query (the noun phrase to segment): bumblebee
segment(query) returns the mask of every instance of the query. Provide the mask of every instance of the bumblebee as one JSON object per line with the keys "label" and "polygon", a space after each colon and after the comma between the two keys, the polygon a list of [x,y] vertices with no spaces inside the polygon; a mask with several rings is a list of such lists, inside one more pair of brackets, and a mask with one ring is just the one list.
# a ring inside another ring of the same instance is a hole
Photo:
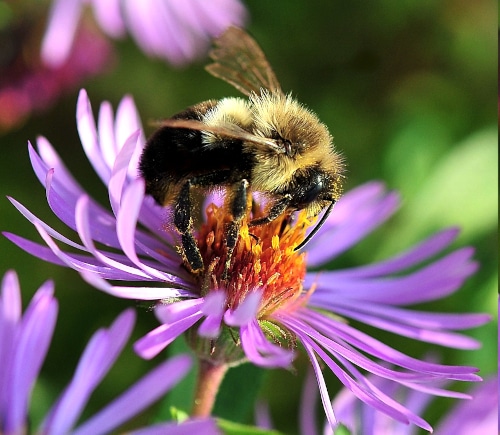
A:
{"label": "bumblebee", "polygon": [[326,207],[325,214],[310,234],[296,249],[301,249],[323,224],[341,193],[344,166],[342,158],[336,151],[329,131],[311,111],[283,92],[264,54],[256,42],[242,29],[231,27],[216,39],[210,55],[213,62],[205,67],[209,73],[231,84],[249,98],[228,98],[201,102],[159,123],[159,128],[147,141],[140,160],[139,169],[146,183],[146,191],[162,206],[173,205],[173,223],[180,234],[183,254],[192,272],[198,273],[204,270],[203,260],[193,233],[193,208],[192,189],[197,188],[207,191],[222,188],[227,192],[225,203],[229,217],[226,239],[227,256],[226,273],[230,265],[231,256],[237,241],[241,222],[250,207],[249,199],[252,192],[260,192],[270,197],[269,205],[265,215],[251,220],[249,226],[263,225],[274,220],[284,213],[289,215],[304,208],[310,217],[316,216]]}

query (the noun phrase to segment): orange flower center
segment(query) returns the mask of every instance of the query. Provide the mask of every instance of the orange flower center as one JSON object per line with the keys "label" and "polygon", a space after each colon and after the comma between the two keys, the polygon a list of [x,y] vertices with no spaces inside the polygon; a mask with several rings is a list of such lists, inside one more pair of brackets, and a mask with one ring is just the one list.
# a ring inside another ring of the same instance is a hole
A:
{"label": "orange flower center", "polygon": [[224,209],[211,203],[206,210],[207,220],[201,227],[197,237],[198,243],[205,266],[204,272],[199,277],[203,296],[212,290],[225,290],[227,295],[226,303],[228,308],[235,309],[249,293],[258,290],[263,292],[258,318],[261,319],[286,303],[292,302],[300,296],[303,289],[302,284],[306,272],[305,253],[293,250],[304,238],[307,229],[313,222],[302,212],[297,214],[295,223],[291,225],[290,218],[284,215],[265,225],[248,227],[248,217],[243,219],[237,243],[232,254],[227,275],[227,279],[223,279],[226,265],[227,251],[225,243],[227,222],[230,218]]}

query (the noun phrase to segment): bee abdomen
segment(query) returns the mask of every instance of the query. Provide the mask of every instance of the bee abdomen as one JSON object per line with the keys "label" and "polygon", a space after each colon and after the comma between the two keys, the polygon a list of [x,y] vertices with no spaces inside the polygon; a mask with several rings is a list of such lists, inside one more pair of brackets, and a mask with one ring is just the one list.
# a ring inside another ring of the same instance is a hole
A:
{"label": "bee abdomen", "polygon": [[[206,178],[212,174],[217,174],[218,185],[228,185],[250,176],[250,170],[253,160],[243,152],[243,141],[232,138],[220,138],[220,143],[209,147],[204,144],[202,131],[182,128],[173,128],[164,126],[157,130],[147,141],[139,165],[139,169],[146,182],[146,193],[151,195],[161,205],[166,205],[176,198],[181,186],[185,181],[198,178]],[[174,116],[173,119],[184,119],[202,121],[205,113],[218,103],[212,100],[192,107]]]}

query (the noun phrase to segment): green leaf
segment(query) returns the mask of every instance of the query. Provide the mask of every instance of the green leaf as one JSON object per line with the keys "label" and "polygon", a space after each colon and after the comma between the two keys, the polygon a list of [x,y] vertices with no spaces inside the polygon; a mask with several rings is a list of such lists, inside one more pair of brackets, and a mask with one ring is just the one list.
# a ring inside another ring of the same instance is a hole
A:
{"label": "green leaf", "polygon": [[257,395],[260,389],[261,383],[266,371],[250,363],[245,363],[229,369],[219,391],[217,396],[213,414],[220,417],[243,422],[247,421],[252,416]]}
{"label": "green leaf", "polygon": [[252,426],[245,425],[222,419],[217,419],[218,426],[222,430],[225,435],[281,435],[281,432],[273,430],[263,429]]}
{"label": "green leaf", "polygon": [[377,255],[382,258],[408,246],[426,236],[447,227],[456,226],[461,228],[461,243],[467,243],[492,231],[497,226],[497,215],[498,193],[497,182],[498,138],[496,129],[491,128],[477,132],[469,137],[444,156],[436,165],[434,170],[421,183],[413,198],[404,197],[402,209],[396,216]]}
{"label": "green leaf", "polygon": [[419,227],[434,229],[455,225],[461,226],[463,230],[462,236],[470,239],[492,229],[497,220],[498,191],[497,187],[498,155],[498,134],[496,129],[489,129],[475,133],[460,144],[439,163],[433,173],[421,187],[419,193],[407,208],[407,212],[413,217],[413,224]]}
{"label": "green leaf", "polygon": [[351,433],[349,429],[345,426],[341,424],[339,424],[339,426],[335,429],[334,434],[335,435],[351,435]]}
{"label": "green leaf", "polygon": [[186,413],[186,412],[174,407],[170,407],[171,420],[181,423],[189,418],[189,414]]}

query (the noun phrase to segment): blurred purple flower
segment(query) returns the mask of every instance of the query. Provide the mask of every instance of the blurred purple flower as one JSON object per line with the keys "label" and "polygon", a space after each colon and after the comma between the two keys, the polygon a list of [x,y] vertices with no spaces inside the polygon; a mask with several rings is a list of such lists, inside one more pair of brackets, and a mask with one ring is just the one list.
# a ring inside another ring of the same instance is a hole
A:
{"label": "blurred purple flower", "polygon": [[[486,380],[471,390],[469,394],[463,394],[461,398],[468,399],[460,402],[439,420],[433,433],[437,435],[492,435],[498,433],[498,377],[495,376]],[[365,435],[415,435],[419,432],[415,426],[403,424],[391,419],[373,408],[360,403],[350,390],[343,389],[332,402],[337,414],[338,420],[354,434]],[[389,395],[401,397],[407,408],[418,414],[422,413],[430,404],[433,397],[418,391],[406,390],[383,378],[371,379],[379,388]],[[313,381],[309,378],[306,382],[303,402],[314,402],[317,395]],[[303,431],[302,435],[314,435],[318,433],[314,431]],[[306,412],[302,412],[304,419],[309,421],[311,415]],[[326,426],[324,434],[332,434],[330,428]],[[313,423],[308,421],[309,427],[313,428]]]}
{"label": "blurred purple flower", "polygon": [[2,51],[0,58],[0,133],[18,127],[34,112],[45,111],[67,92],[81,86],[84,80],[105,70],[110,64],[113,58],[111,46],[106,39],[96,32],[86,27],[82,27],[75,36],[75,41],[65,60],[53,68],[41,64],[38,54],[37,36],[35,32],[38,27],[36,21],[25,18],[10,23],[0,34],[0,44]]}
{"label": "blurred purple flower", "polygon": [[85,4],[91,6],[96,20],[101,29],[111,38],[121,38],[128,31],[143,51],[151,56],[160,58],[176,65],[182,65],[203,54],[207,48],[211,39],[231,25],[242,26],[246,19],[246,10],[239,0],[213,0],[209,2],[202,0],[110,0],[106,1],[92,0],[54,0],[52,6],[46,32],[42,44],[42,58],[48,65],[56,66],[67,60]]}
{"label": "blurred purple flower", "polygon": [[[175,247],[178,235],[165,225],[168,211],[155,205],[151,198],[144,196],[144,181],[138,177],[137,163],[145,141],[133,101],[128,96],[121,102],[114,121],[111,106],[103,102],[96,127],[86,92],[81,91],[77,109],[78,130],[87,157],[108,189],[111,213],[89,197],[71,175],[46,139],[37,139],[38,153],[29,145],[30,156],[35,173],[46,189],[47,200],[54,213],[67,225],[78,233],[81,243],[73,242],[40,220],[15,200],[11,200],[21,213],[33,223],[48,247],[9,233],[4,234],[24,250],[47,261],[73,268],[95,287],[118,297],[156,301],[156,314],[163,324],[136,343],[136,351],[145,358],[152,358],[181,334],[200,322],[198,333],[212,344],[223,328],[231,327],[241,342],[240,354],[255,364],[267,367],[288,367],[295,358],[291,349],[300,341],[312,362],[328,419],[332,427],[337,423],[320,366],[324,364],[362,401],[404,423],[410,422],[429,430],[430,426],[422,419],[379,389],[362,372],[368,372],[418,391],[454,397],[458,394],[435,387],[437,381],[447,380],[478,381],[475,368],[431,363],[412,358],[349,325],[347,318],[407,337],[430,343],[461,349],[474,349],[479,345],[474,339],[451,331],[475,327],[486,322],[489,316],[478,314],[433,313],[406,309],[407,305],[437,300],[455,292],[477,268],[471,248],[462,248],[430,261],[452,243],[459,231],[450,229],[438,233],[394,258],[375,264],[342,270],[306,272],[305,254],[293,250],[303,238],[304,219],[298,215],[300,224],[292,227],[281,222],[257,227],[253,238],[242,230],[229,284],[221,284],[219,255],[213,242],[219,231],[216,206],[207,207],[207,221],[200,229],[198,238],[208,272],[200,279],[187,272]],[[372,182],[346,193],[336,206],[336,210],[308,246],[307,267],[317,267],[344,252],[389,218],[399,206],[398,194],[387,192],[382,183]],[[76,249],[78,253],[62,251],[56,241]],[[134,281],[143,285],[115,285],[109,281]],[[388,368],[376,360],[392,364],[396,369]],[[234,348],[236,341],[233,334],[230,342]]]}
{"label": "blurred purple flower", "polygon": [[499,428],[498,418],[499,414],[498,385],[498,375],[487,379],[482,383],[470,391],[471,400],[460,403],[453,408],[438,424],[435,433],[437,435],[474,435],[499,434]]}
{"label": "blurred purple flower", "polygon": [[[178,356],[159,365],[106,407],[74,429],[75,425],[92,393],[117,359],[129,339],[135,320],[135,312],[129,309],[123,312],[108,329],[101,329],[93,335],[80,359],[74,377],[57,400],[43,421],[37,433],[52,434],[71,433],[75,435],[108,433],[129,420],[161,397],[184,377],[191,365],[190,358],[184,355]],[[0,432],[4,435],[16,435],[26,433],[29,426],[28,410],[31,392],[49,347],[57,318],[58,304],[53,295],[53,284],[49,281],[43,284],[34,295],[24,314],[21,313],[21,295],[16,272],[8,271],[2,281],[0,301]],[[209,420],[193,420],[184,424],[170,423],[162,425],[172,431],[168,433],[185,433],[186,427],[201,430],[205,433],[216,434],[215,423]],[[130,433],[146,433],[151,427]]]}
{"label": "blurred purple flower", "polygon": [[[498,427],[498,375],[489,378],[472,389],[469,394],[456,395],[457,398],[466,399],[455,406],[438,421],[437,428],[432,432],[437,435],[492,435],[497,433]],[[338,421],[354,435],[415,435],[419,433],[416,426],[401,423],[392,419],[386,415],[359,401],[352,391],[344,388],[336,396],[333,401],[333,405]],[[299,430],[301,435],[317,435],[321,433],[318,429],[316,423],[316,412],[318,393],[314,372],[310,370],[306,377],[301,398],[299,418],[300,425]],[[405,405],[409,409],[416,414],[423,413],[432,401],[433,396],[417,391],[409,390],[386,379],[370,376],[370,380],[385,393],[392,397],[398,397]],[[270,430],[274,428],[269,407],[266,402],[258,402],[255,411],[256,423],[257,427]],[[328,423],[322,433],[326,435],[333,435],[331,427]]]}

